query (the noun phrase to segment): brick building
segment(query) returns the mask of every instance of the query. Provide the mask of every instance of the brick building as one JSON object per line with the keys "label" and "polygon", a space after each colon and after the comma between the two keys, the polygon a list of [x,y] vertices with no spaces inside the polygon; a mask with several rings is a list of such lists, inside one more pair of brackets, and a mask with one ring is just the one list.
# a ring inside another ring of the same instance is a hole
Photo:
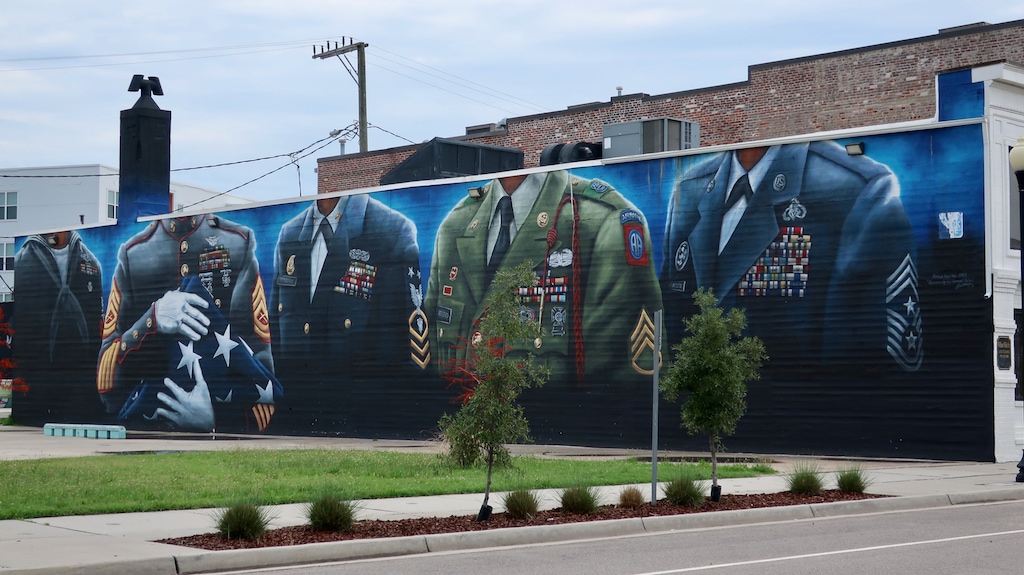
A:
{"label": "brick building", "polygon": [[[492,124],[467,128],[463,141],[523,149],[525,167],[537,166],[542,149],[552,144],[583,141],[599,142],[605,125],[650,118],[669,117],[691,120],[700,124],[700,146],[709,146],[932,118],[936,116],[936,74],[998,62],[1024,62],[1024,19],[1000,24],[979,23],[941,30],[934,35],[877,45],[750,66],[747,81],[705,88],[657,95],[635,94],[612,97],[610,101],[578,105],[564,110],[507,119],[504,126]],[[318,159],[318,192],[327,192],[377,186],[382,176],[419,149],[419,144]]]}

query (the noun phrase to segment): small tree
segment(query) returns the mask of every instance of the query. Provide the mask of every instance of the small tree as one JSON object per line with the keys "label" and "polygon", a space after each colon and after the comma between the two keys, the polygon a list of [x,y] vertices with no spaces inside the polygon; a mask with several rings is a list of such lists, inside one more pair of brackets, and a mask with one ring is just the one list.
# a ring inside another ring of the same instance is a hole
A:
{"label": "small tree", "polygon": [[763,344],[758,337],[740,337],[747,323],[744,310],[734,308],[725,313],[718,306],[712,291],[700,288],[693,296],[701,311],[684,321],[689,334],[673,347],[675,358],[660,381],[660,389],[668,401],[674,401],[685,393],[689,394],[681,406],[682,425],[691,435],[702,434],[708,436],[712,467],[712,487],[718,492],[717,471],[717,454],[722,446],[722,437],[733,434],[738,421],[746,410],[746,382],[759,379],[761,363],[767,359]]}
{"label": "small tree", "polygon": [[493,279],[490,299],[483,317],[479,320],[478,332],[468,344],[467,358],[454,360],[445,366],[445,376],[450,386],[460,387],[461,408],[455,413],[443,415],[439,422],[440,430],[449,444],[449,456],[458,464],[468,466],[483,461],[487,469],[485,493],[478,520],[486,519],[490,514],[489,497],[494,467],[510,464],[511,459],[506,444],[530,440],[529,426],[517,399],[526,388],[542,386],[550,374],[547,366],[534,366],[532,354],[510,356],[513,347],[529,349],[541,332],[540,323],[524,316],[518,295],[519,286],[532,286],[536,281],[531,262],[525,262],[514,268],[499,270]]}

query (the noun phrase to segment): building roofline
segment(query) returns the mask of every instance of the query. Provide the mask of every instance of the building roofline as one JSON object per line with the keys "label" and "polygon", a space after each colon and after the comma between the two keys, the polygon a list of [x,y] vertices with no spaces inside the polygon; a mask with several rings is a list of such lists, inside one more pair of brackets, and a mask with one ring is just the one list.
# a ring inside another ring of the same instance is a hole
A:
{"label": "building roofline", "polygon": [[936,34],[813,55],[756,64],[748,66],[747,80],[730,83],[653,95],[641,93],[613,97],[607,102],[597,102],[570,106],[566,109],[508,118],[508,122],[526,122],[604,108],[609,108],[618,102],[636,99],[644,101],[653,101],[678,98],[713,92],[718,92],[749,86],[752,73],[756,71],[882,50],[903,46],[925,43],[962,36],[972,35],[1023,26],[1024,20],[1015,20],[1008,22],[996,24],[977,23],[942,29]]}

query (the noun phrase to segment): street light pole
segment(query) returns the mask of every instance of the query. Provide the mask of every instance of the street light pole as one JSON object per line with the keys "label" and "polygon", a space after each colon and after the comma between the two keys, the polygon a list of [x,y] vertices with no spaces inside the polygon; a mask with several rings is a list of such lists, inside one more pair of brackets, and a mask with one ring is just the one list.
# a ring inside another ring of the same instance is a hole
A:
{"label": "street light pole", "polygon": [[[1009,162],[1018,182],[1019,218],[1018,222],[1020,235],[1019,237],[1020,243],[1019,247],[1021,258],[1020,265],[1021,269],[1022,317],[1024,317],[1024,136],[1018,138],[1017,144],[1011,150],[1009,154]],[[1019,483],[1024,483],[1024,453],[1022,453],[1022,459],[1017,465],[1019,471],[1014,480]],[[1017,327],[1018,337],[1024,337],[1019,325]],[[1016,372],[1019,377],[1022,372],[1021,367],[1017,366]]]}

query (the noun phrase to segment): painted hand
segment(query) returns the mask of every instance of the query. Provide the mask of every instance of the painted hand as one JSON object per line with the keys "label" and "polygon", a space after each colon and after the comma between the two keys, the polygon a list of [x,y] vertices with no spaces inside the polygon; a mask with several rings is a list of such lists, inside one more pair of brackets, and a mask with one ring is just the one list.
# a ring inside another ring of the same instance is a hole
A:
{"label": "painted hand", "polygon": [[156,396],[166,407],[157,408],[156,415],[167,419],[174,423],[179,429],[197,431],[213,431],[215,422],[211,396],[199,362],[194,362],[194,375],[196,383],[193,389],[187,392],[168,378],[164,378],[164,384],[172,395],[161,392]]}
{"label": "painted hand", "polygon": [[197,341],[208,333],[210,321],[200,309],[207,309],[209,305],[202,297],[191,293],[176,291],[169,291],[155,302],[154,311],[156,317],[157,331],[163,334],[176,335],[180,334],[193,341]]}

